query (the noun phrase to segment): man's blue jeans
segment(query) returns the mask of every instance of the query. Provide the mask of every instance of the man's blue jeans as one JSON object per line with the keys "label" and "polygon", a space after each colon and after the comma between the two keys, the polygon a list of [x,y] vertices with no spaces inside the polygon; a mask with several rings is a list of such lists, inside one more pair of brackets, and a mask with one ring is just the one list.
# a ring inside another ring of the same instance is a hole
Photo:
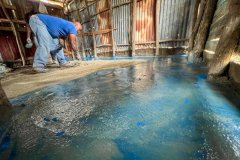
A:
{"label": "man's blue jeans", "polygon": [[46,25],[35,15],[34,15],[30,17],[29,24],[32,30],[36,37],[36,42],[35,42],[37,47],[34,58],[33,67],[36,68],[43,68],[48,62],[48,57],[49,53],[50,53],[52,57],[56,57],[60,65],[63,64],[67,63],[65,58],[64,55],[63,48],[59,45],[59,41],[58,38],[52,38],[47,29]]}

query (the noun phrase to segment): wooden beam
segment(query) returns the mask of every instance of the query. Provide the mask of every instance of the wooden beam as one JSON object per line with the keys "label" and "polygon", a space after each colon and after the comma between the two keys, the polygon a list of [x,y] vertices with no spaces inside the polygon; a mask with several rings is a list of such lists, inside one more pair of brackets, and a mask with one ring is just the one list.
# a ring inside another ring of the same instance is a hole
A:
{"label": "wooden beam", "polygon": [[135,45],[136,31],[136,21],[137,7],[137,0],[133,0],[132,15],[132,29],[131,27],[132,31],[132,53],[131,55],[132,57],[135,56],[135,51],[136,47]]}
{"label": "wooden beam", "polygon": [[22,65],[25,66],[25,60],[23,52],[21,48],[21,43],[18,36],[16,28],[13,22],[10,18],[8,14],[8,13],[4,7],[3,2],[3,0],[0,0],[0,4],[4,13],[4,14],[10,22],[9,23],[11,24],[12,30],[15,36],[17,44],[19,51],[22,61]]}
{"label": "wooden beam", "polygon": [[87,8],[88,16],[89,14],[90,22],[91,30],[93,38],[93,47],[94,57],[97,57],[96,46],[96,40],[94,32],[95,28],[94,30],[94,25],[93,25],[90,12],[89,7],[87,1],[88,0],[84,0],[85,4]]}
{"label": "wooden beam", "polygon": [[12,23],[10,22],[21,24],[26,24],[26,22],[22,20],[12,19],[10,19],[0,18],[0,22],[3,23]]}
{"label": "wooden beam", "polygon": [[[5,31],[13,31],[12,28],[13,27],[8,27],[0,26],[0,30]],[[27,31],[26,28],[24,28],[20,27],[22,28],[17,28],[17,31],[22,32],[26,32]]]}
{"label": "wooden beam", "polygon": [[80,35],[86,36],[90,36],[94,33],[94,35],[98,35],[105,34],[111,32],[112,32],[113,29],[105,29],[103,30],[98,30],[97,32],[82,32],[78,33],[78,36],[82,36]]}
{"label": "wooden beam", "polygon": [[8,9],[16,10],[16,7],[14,5],[10,5],[4,4],[4,7]]}
{"label": "wooden beam", "polygon": [[168,39],[164,40],[160,40],[159,43],[168,42],[177,42],[184,41],[188,41],[190,39]]}
{"label": "wooden beam", "polygon": [[26,0],[32,2],[37,3],[41,2],[45,4],[44,5],[56,8],[61,9],[63,8],[63,3],[62,2],[58,2],[51,0],[46,1],[36,0]]}
{"label": "wooden beam", "polygon": [[161,35],[160,30],[160,10],[161,0],[157,0],[156,3],[156,21],[155,19],[156,25],[155,24],[156,28],[156,50],[155,55],[159,55],[159,48],[160,44],[159,46],[160,37],[160,33]]}
{"label": "wooden beam", "polygon": [[155,41],[152,41],[148,42],[141,42],[135,43],[136,45],[149,44],[155,44],[157,42]]}
{"label": "wooden beam", "polygon": [[91,14],[91,18],[92,18],[104,12],[106,12],[110,10],[110,8],[106,8],[104,9],[103,9],[97,13],[92,15]]}

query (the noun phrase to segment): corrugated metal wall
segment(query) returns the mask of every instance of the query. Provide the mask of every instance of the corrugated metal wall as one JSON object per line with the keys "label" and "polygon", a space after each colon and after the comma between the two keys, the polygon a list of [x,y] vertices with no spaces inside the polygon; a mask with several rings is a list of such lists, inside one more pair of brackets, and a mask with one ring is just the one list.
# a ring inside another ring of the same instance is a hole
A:
{"label": "corrugated metal wall", "polygon": [[13,61],[20,58],[20,57],[17,44],[14,36],[10,31],[6,36],[6,34],[4,35],[5,34],[0,34],[0,53],[4,61]]}
{"label": "corrugated metal wall", "polygon": [[222,31],[225,26],[227,18],[226,16],[227,12],[227,0],[218,0],[217,8],[214,15],[213,21],[211,25],[210,32],[206,44],[204,52],[208,54],[214,54],[221,35]]}
{"label": "corrugated metal wall", "polygon": [[[110,52],[112,51],[112,44],[115,43],[117,51],[127,51],[131,48],[132,10],[132,0],[110,0],[110,5],[108,0],[102,0],[94,1],[86,0],[89,7],[90,16],[89,18],[84,0],[75,0],[75,3],[70,4],[69,9],[72,17],[76,17],[78,11],[81,17],[80,21],[83,23],[84,32],[89,32],[90,30],[85,28],[90,28],[90,18],[95,31],[98,32],[113,29],[113,33],[114,43],[112,39],[111,31],[103,34],[97,34],[95,38],[97,49],[97,53]],[[161,0],[160,15],[159,23],[160,27],[160,46],[163,48],[169,48],[184,47],[188,45],[187,41],[191,27],[191,23],[194,6],[196,0]],[[156,29],[155,14],[156,16],[156,0],[137,0],[136,27],[135,25],[136,33],[136,49],[155,49]],[[84,36],[84,44],[85,48],[93,48],[93,38],[90,36]],[[110,17],[110,7],[112,7],[112,17]]]}
{"label": "corrugated metal wall", "polygon": [[[167,47],[183,47],[188,45],[187,40],[183,39],[188,39],[189,35],[189,31],[191,26],[191,21],[192,19],[195,0],[162,0],[161,2],[160,15],[160,40],[164,42],[160,42],[160,47],[164,48]],[[182,41],[170,41],[173,40],[177,40],[175,39],[184,40]]]}
{"label": "corrugated metal wall", "polygon": [[114,38],[117,45],[117,50],[120,51],[128,51],[130,46],[130,38],[131,32],[130,34],[131,20],[131,4],[129,0],[112,0],[113,12],[113,18],[112,16],[113,24],[113,28],[116,29],[113,33],[114,33]]}
{"label": "corrugated metal wall", "polygon": [[[97,15],[95,17],[96,20],[94,26],[98,27],[97,30],[106,30],[111,28],[110,20],[110,16],[109,14],[110,10],[109,9],[110,7],[107,0],[99,0],[96,4],[96,12]],[[112,51],[112,46],[111,48],[112,43],[111,32],[107,32],[109,33],[100,34],[102,35],[97,35],[96,39],[97,45],[97,53],[108,52]],[[94,12],[93,10],[92,12]]]}
{"label": "corrugated metal wall", "polygon": [[135,27],[136,31],[136,49],[145,49],[150,48],[154,49],[155,47],[155,24],[156,3],[155,0],[143,0],[137,2],[137,6],[136,25]]}

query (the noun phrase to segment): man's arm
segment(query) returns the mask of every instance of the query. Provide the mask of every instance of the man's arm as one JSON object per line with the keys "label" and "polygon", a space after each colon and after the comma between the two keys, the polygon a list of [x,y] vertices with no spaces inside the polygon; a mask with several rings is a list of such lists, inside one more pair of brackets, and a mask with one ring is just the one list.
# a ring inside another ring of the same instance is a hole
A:
{"label": "man's arm", "polygon": [[76,39],[76,35],[72,34],[69,35],[69,36],[71,47],[74,52],[77,52],[77,48]]}

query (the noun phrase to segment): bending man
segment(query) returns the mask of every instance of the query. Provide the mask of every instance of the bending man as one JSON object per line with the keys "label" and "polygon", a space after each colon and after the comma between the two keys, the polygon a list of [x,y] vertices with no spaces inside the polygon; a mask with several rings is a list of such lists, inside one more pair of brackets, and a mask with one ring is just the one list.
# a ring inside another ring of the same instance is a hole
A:
{"label": "bending man", "polygon": [[63,48],[59,41],[60,38],[65,38],[69,37],[71,43],[71,47],[75,53],[77,51],[76,36],[78,31],[82,29],[82,27],[80,23],[75,21],[76,22],[70,22],[61,18],[56,17],[44,14],[36,14],[29,12],[31,13],[26,14],[26,21],[29,23],[30,27],[36,38],[37,47],[34,58],[33,66],[33,70],[36,72],[47,72],[46,65],[48,62],[48,56],[49,52],[52,56],[52,57],[56,57],[58,61],[60,66],[62,66],[66,67],[71,66],[66,60],[64,56]]}

